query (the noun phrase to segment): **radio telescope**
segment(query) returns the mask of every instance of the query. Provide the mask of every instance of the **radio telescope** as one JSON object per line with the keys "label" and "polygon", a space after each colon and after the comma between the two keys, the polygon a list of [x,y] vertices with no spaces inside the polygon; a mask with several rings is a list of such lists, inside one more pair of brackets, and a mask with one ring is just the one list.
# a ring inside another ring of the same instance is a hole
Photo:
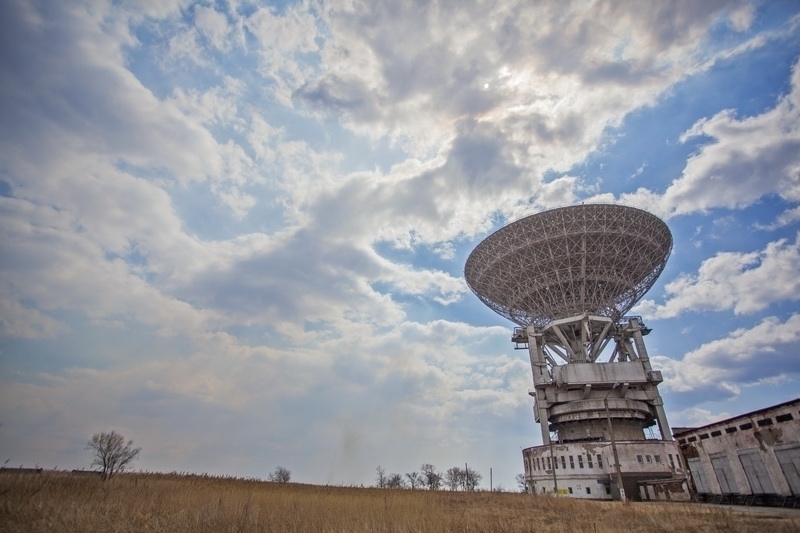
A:
{"label": "radio telescope", "polygon": [[[490,235],[473,250],[465,264],[465,278],[470,288],[485,305],[518,325],[511,338],[517,349],[528,349],[533,379],[534,415],[541,428],[543,445],[523,450],[528,491],[559,491],[557,469],[567,470],[566,456],[572,465],[576,456],[581,467],[560,475],[572,495],[575,489],[581,497],[617,497],[624,500],[626,490],[637,496],[642,482],[665,479],[667,483],[683,483],[678,449],[672,438],[657,385],[662,381],[661,373],[652,369],[643,338],[650,332],[639,317],[624,316],[652,286],[665,267],[673,242],[670,230],[662,220],[643,210],[619,205],[595,204],[558,208],[519,219]],[[598,452],[611,443],[616,480],[610,476],[612,459]],[[644,430],[657,424],[661,438],[646,437]],[[602,494],[603,474],[608,474],[607,495]]]}
{"label": "radio telescope", "polygon": [[664,222],[647,212],[630,207],[597,204],[566,207],[532,215],[505,226],[481,242],[469,256],[464,270],[467,283],[480,300],[496,312],[521,326],[533,325],[543,326],[552,320],[577,315],[585,312],[617,320],[635,304],[651,287],[663,270],[672,247],[671,233]]}

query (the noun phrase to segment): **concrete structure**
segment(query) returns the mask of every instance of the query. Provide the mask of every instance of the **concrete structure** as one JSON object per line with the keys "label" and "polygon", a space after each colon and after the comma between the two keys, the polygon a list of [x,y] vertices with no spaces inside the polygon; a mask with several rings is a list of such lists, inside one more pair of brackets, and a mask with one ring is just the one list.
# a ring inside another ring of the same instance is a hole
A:
{"label": "concrete structure", "polygon": [[[660,372],[652,370],[642,336],[646,330],[639,317],[625,317],[613,325],[615,348],[609,362],[549,364],[544,349],[548,344],[547,329],[528,326],[524,332],[517,330],[514,339],[519,347],[527,334],[529,353],[533,370],[535,419],[541,425],[543,445],[525,449],[523,453],[526,479],[531,492],[569,494],[575,497],[610,499],[661,499],[652,494],[647,498],[640,488],[642,483],[659,481],[670,486],[670,490],[659,492],[666,500],[689,500],[685,465],[682,461],[677,443],[670,438],[669,426],[657,386],[662,380]],[[594,326],[589,317],[583,317],[579,324],[589,322],[588,329]],[[572,468],[574,455],[578,467]],[[645,431],[657,425],[657,431]],[[581,466],[585,457],[586,470]]]}
{"label": "concrete structure", "polygon": [[672,247],[672,235],[662,220],[642,210],[614,205],[581,205],[552,210],[524,218],[496,231],[477,246],[466,262],[465,277],[471,289],[486,305],[519,325],[511,338],[517,348],[528,350],[533,379],[534,417],[540,425],[543,445],[525,449],[522,455],[529,492],[566,494],[574,497],[610,499],[688,499],[685,471],[677,444],[673,441],[657,385],[663,380],[659,371],[652,369],[643,338],[650,332],[640,318],[623,315],[647,292],[664,268]]}
{"label": "concrete structure", "polygon": [[[523,451],[524,468],[529,492],[543,494],[557,493],[578,498],[601,499],[619,498],[615,462],[611,443],[607,441],[588,442],[552,443],[552,445],[531,447]],[[678,449],[674,442],[661,440],[615,441],[624,486],[628,499],[687,501],[689,497],[688,486]]]}
{"label": "concrete structure", "polygon": [[699,500],[726,503],[789,505],[800,506],[800,398],[790,401],[696,428],[676,428],[674,435],[691,472],[691,477]]}

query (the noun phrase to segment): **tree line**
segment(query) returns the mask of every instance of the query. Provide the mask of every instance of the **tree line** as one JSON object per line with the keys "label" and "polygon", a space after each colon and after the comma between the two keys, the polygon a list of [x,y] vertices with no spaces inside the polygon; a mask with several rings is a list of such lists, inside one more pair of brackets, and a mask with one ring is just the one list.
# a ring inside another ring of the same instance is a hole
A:
{"label": "tree line", "polygon": [[[465,464],[464,468],[456,466],[440,473],[432,464],[426,463],[421,465],[419,470],[404,474],[393,473],[389,474],[379,465],[376,470],[376,488],[400,489],[405,488],[416,489],[439,490],[446,488],[452,491],[475,491],[482,479],[482,475]],[[93,435],[85,447],[91,452],[93,466],[99,467],[103,479],[108,479],[129,468],[138,457],[142,448],[133,446],[133,440],[125,441],[124,437],[114,431],[108,433],[103,432]],[[291,471],[279,465],[268,477],[270,482],[287,483],[291,481]],[[525,479],[523,474],[518,474],[516,480],[521,491],[525,491]],[[498,486],[495,490],[502,491],[502,487]]]}
{"label": "tree line", "polygon": [[396,473],[387,474],[381,466],[376,467],[376,488],[400,489],[405,488],[416,489],[439,490],[446,488],[452,491],[460,490],[465,491],[475,491],[482,478],[481,474],[465,465],[464,469],[457,466],[450,468],[444,472],[440,472],[431,464],[426,463],[421,465],[419,471],[413,471],[404,475]]}

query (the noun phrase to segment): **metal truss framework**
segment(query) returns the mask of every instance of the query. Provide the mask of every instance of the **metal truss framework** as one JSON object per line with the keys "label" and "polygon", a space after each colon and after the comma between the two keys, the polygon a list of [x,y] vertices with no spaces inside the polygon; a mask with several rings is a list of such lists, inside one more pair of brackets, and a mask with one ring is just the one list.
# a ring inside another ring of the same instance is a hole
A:
{"label": "metal truss framework", "polygon": [[560,208],[529,216],[505,226],[482,241],[469,256],[465,268],[465,277],[471,289],[488,307],[520,326],[534,325],[540,327],[557,320],[585,313],[617,321],[648,291],[663,270],[672,248],[672,236],[665,223],[650,213],[631,207],[603,204],[591,204]]}
{"label": "metal truss framework", "polygon": [[[657,385],[662,382],[661,373],[652,369],[643,338],[650,330],[646,328],[639,317],[625,317],[616,323],[607,318],[585,314],[555,321],[544,327],[529,326],[525,328],[516,328],[512,338],[517,348],[529,350],[534,388],[531,394],[536,399],[534,409],[536,421],[540,423],[543,443],[551,442],[551,430],[558,434],[562,424],[589,421],[597,418],[602,401],[609,400],[612,406],[610,417],[615,420],[639,420],[638,427],[645,427],[656,422],[663,439],[669,439],[671,433]],[[603,350],[612,340],[615,345],[607,362],[597,361]],[[557,440],[565,442],[564,436],[558,435]]]}

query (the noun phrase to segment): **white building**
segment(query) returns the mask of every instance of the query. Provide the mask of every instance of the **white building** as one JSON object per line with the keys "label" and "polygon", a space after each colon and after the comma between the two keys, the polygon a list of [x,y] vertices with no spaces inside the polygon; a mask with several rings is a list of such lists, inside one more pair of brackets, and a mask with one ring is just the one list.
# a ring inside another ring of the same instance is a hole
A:
{"label": "white building", "polygon": [[797,506],[800,502],[800,398],[696,428],[676,428],[674,434],[690,470],[695,489],[699,500],[722,503],[761,504]]}

